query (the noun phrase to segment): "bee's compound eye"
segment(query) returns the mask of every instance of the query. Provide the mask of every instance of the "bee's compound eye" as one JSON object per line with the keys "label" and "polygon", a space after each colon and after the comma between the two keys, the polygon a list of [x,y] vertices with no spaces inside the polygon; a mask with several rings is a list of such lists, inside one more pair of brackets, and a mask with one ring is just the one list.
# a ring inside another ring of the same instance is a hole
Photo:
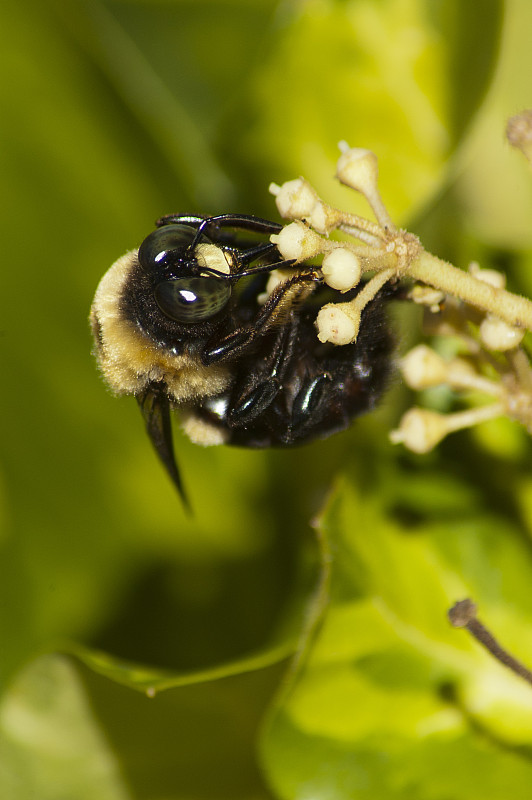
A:
{"label": "bee's compound eye", "polygon": [[224,308],[231,296],[231,286],[218,278],[210,277],[190,277],[160,282],[155,289],[155,298],[158,305],[165,315],[178,322],[195,323],[211,318]]}
{"label": "bee's compound eye", "polygon": [[197,231],[192,226],[183,224],[169,224],[157,229],[147,236],[140,246],[138,253],[139,262],[144,270],[151,270],[168,262],[170,255],[174,258],[179,255],[184,255],[186,249],[193,241]]}

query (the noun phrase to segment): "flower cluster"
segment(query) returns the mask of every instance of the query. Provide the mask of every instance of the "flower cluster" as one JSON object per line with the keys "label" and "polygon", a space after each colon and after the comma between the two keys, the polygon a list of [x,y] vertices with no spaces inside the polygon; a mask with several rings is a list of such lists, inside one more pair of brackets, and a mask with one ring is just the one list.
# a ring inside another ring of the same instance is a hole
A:
{"label": "flower cluster", "polygon": [[[482,270],[475,264],[467,271],[459,269],[425,251],[416,236],[395,226],[382,201],[378,187],[378,168],[376,156],[369,150],[353,148],[341,141],[336,176],[342,183],[363,194],[375,217],[375,221],[337,209],[322,201],[312,186],[303,177],[270,187],[280,215],[291,222],[271,238],[284,258],[300,262],[321,257],[320,269],[325,282],[340,295],[358,286],[364,276],[369,277],[353,299],[325,304],[316,318],[317,338],[340,346],[356,341],[364,308],[387,283],[408,277],[414,284],[409,293],[411,301],[424,305],[426,332],[430,335],[459,337],[465,356],[445,361],[435,350],[425,345],[418,346],[402,360],[402,369],[407,383],[414,391],[445,384],[460,393],[480,393],[492,401],[452,414],[442,414],[425,409],[411,408],[390,437],[418,453],[428,452],[448,433],[500,415],[506,415],[518,420],[532,432],[532,369],[521,344],[525,330],[532,330],[532,302],[506,291],[504,276],[492,270]],[[528,143],[532,138],[523,132],[523,120],[517,119],[509,126],[517,145],[527,154]],[[340,241],[328,237],[336,229],[348,235],[349,239]],[[532,114],[525,119],[532,126]]]}
{"label": "flower cluster", "polygon": [[[462,355],[446,360],[434,349],[424,344],[417,345],[402,359],[401,370],[407,385],[415,391],[446,385],[466,399],[474,395],[484,396],[488,402],[455,413],[443,414],[428,409],[412,408],[403,417],[397,430],[391,433],[392,442],[403,443],[416,453],[426,453],[450,433],[502,415],[517,419],[532,433],[532,372],[528,358],[520,345],[525,332],[523,328],[512,327],[490,313],[483,314],[454,298],[444,297],[436,305],[433,297],[425,297],[417,286],[409,293],[415,302],[424,304],[424,332],[433,337],[455,337]],[[470,270],[478,279],[500,288],[504,287],[505,277],[494,270],[482,270],[472,263]]]}
{"label": "flower cluster", "polygon": [[[343,303],[329,303],[320,310],[316,323],[319,340],[341,345],[355,341],[358,334],[362,311],[386,282],[402,276],[420,249],[419,241],[411,234],[396,229],[382,201],[378,188],[378,170],[376,157],[371,151],[350,147],[343,141],[336,175],[341,182],[363,194],[377,218],[375,222],[330,206],[323,202],[308,182],[301,178],[286,182],[281,186],[272,183],[270,190],[276,197],[276,204],[282,218],[295,220],[272,238],[283,257],[298,262],[323,255],[321,268],[325,282],[340,293],[344,293],[357,286],[365,273],[375,273],[353,300]],[[359,243],[334,241],[327,237],[335,230],[339,230],[356,239]]]}

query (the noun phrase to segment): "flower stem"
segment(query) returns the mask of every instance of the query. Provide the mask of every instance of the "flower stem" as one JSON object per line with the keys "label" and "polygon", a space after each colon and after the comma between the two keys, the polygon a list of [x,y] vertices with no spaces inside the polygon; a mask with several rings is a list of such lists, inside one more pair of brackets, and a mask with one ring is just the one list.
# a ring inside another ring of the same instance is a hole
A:
{"label": "flower stem", "polygon": [[445,419],[447,424],[447,432],[458,431],[495,418],[504,415],[505,409],[503,403],[491,403],[486,405],[474,407],[461,412],[445,415]]}
{"label": "flower stem", "polygon": [[408,270],[408,275],[458,298],[469,304],[489,313],[496,315],[512,326],[524,327],[532,331],[532,302],[521,296],[513,294],[484,282],[425,251],[421,251],[412,261]]}

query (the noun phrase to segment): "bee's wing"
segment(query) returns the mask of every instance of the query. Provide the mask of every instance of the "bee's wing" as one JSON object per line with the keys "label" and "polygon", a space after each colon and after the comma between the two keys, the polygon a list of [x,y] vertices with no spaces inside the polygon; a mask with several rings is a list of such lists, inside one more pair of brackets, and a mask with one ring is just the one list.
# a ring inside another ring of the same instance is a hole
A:
{"label": "bee's wing", "polygon": [[161,384],[153,384],[136,396],[146,427],[148,435],[160,459],[177,489],[187,510],[191,509],[180,475],[176,462],[173,444],[170,409],[170,405],[165,386]]}

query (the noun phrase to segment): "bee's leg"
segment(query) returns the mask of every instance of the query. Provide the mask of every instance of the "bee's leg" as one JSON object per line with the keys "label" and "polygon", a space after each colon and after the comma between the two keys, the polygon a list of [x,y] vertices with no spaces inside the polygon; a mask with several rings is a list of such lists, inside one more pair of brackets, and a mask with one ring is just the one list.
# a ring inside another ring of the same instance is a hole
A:
{"label": "bee's leg", "polygon": [[294,305],[304,301],[323,280],[315,269],[307,272],[296,274],[277,286],[263,307],[250,324],[241,327],[221,339],[213,338],[207,342],[201,354],[201,359],[204,364],[208,365],[237,357],[255,344],[257,339],[269,331],[274,325],[283,324]]}
{"label": "bee's leg", "polygon": [[[277,234],[283,228],[280,223],[272,222],[261,218],[248,215],[226,214],[208,217],[204,217],[192,215],[168,214],[156,220],[156,227],[162,227],[169,224],[182,224],[197,228],[197,237],[205,233],[216,243],[235,251],[238,255],[238,261],[241,266],[240,273],[246,264],[272,251],[276,251],[276,245],[268,241],[260,243],[250,241],[238,243],[238,231],[249,231],[256,234],[265,235]],[[278,262],[283,265],[290,265],[295,262],[284,260]]]}
{"label": "bee's leg", "polygon": [[202,232],[209,234],[212,230],[218,234],[222,228],[233,228],[236,230],[244,230],[259,234],[278,234],[282,228],[282,224],[249,215],[231,214],[224,214],[210,217],[193,215],[171,214],[167,214],[157,220],[156,226],[161,227],[168,224],[185,224],[200,228]]}
{"label": "bee's leg", "polygon": [[[380,399],[390,380],[393,343],[385,318],[385,307],[382,296],[373,300],[364,310],[359,335],[356,342],[342,346],[328,346],[315,349],[305,361],[305,376],[297,382],[291,382],[290,372],[285,379],[287,390],[294,389],[289,407],[289,415],[285,416],[286,425],[280,437],[283,445],[290,446],[343,430],[349,426],[353,418],[372,410]],[[304,323],[300,342],[316,333],[312,329],[312,321],[307,318]]]}
{"label": "bee's leg", "polygon": [[162,227],[169,224],[180,224],[189,225],[194,227],[198,227],[205,221],[204,217],[192,215],[168,214],[160,218],[156,222],[156,227]]}
{"label": "bee's leg", "polygon": [[297,315],[291,313],[290,319],[279,329],[270,351],[257,362],[257,366],[244,374],[235,384],[232,389],[230,403],[226,413],[227,420],[230,426],[239,427],[248,424],[270,406],[281,389],[287,372],[291,367],[299,331]]}
{"label": "bee's leg", "polygon": [[233,228],[239,230],[247,230],[255,233],[270,234],[274,234],[279,233],[283,226],[279,223],[270,221],[265,219],[249,215],[231,214],[216,215],[218,216],[206,217],[203,221],[201,227],[204,232],[208,232],[210,228],[218,229],[226,227]]}

